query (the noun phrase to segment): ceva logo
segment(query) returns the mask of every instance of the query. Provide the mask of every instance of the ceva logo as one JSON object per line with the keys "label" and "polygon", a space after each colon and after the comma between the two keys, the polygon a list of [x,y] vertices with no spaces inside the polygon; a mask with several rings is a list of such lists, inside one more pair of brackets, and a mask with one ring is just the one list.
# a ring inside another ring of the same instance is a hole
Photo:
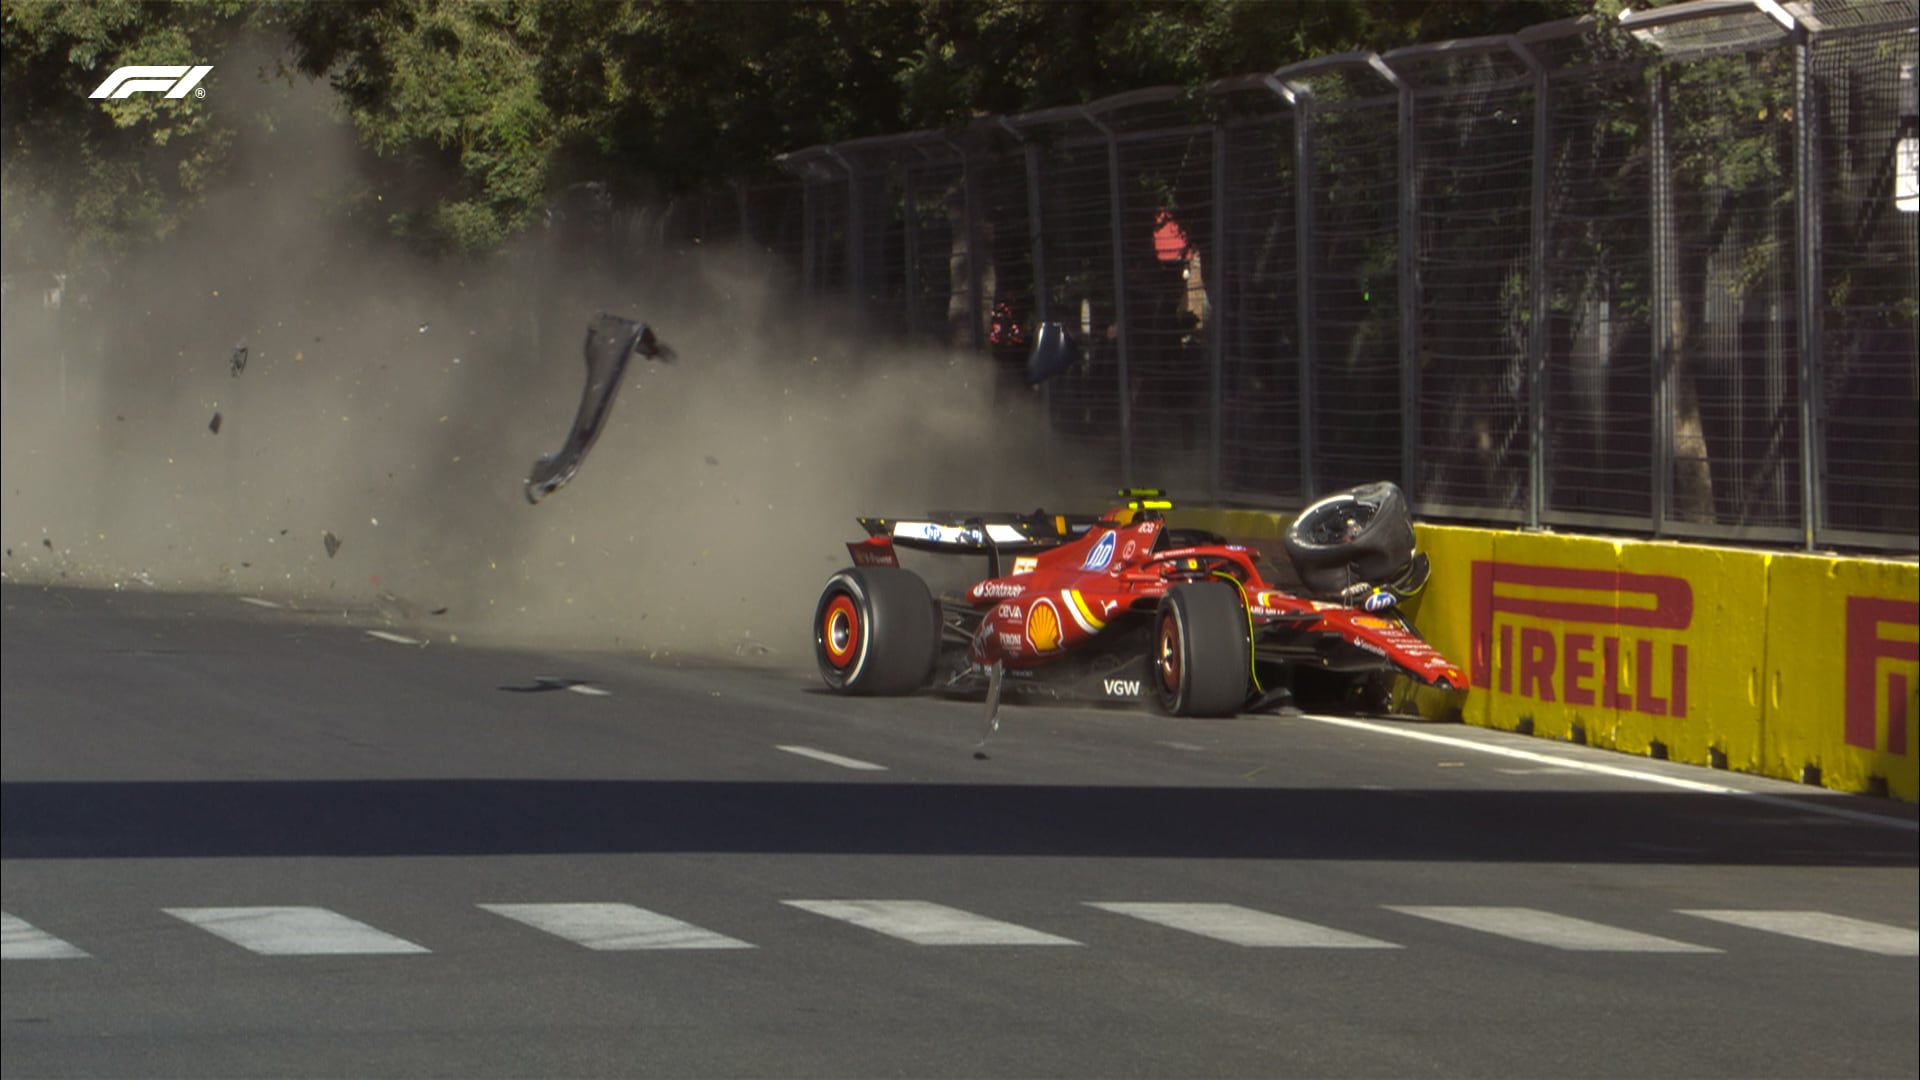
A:
{"label": "ceva logo", "polygon": [[197,86],[212,69],[211,65],[186,66],[182,65],[138,66],[120,67],[104,80],[89,96],[93,99],[123,99],[140,92],[159,92],[171,99],[181,99],[192,93],[204,98],[205,91]]}

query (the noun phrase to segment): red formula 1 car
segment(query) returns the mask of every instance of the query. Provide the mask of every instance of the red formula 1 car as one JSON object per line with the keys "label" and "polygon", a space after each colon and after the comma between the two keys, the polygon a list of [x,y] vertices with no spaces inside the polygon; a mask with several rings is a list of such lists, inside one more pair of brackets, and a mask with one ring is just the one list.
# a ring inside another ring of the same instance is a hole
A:
{"label": "red formula 1 car", "polygon": [[[1392,484],[1374,484],[1320,500],[1293,521],[1284,544],[1302,586],[1284,590],[1262,576],[1258,552],[1205,531],[1170,527],[1162,513],[1171,507],[1158,491],[1125,491],[1126,504],[1101,515],[931,514],[916,520],[862,518],[868,538],[847,544],[854,565],[831,576],[819,600],[814,619],[817,663],[828,687],[847,694],[900,695],[931,688],[985,694],[991,726],[1003,692],[1114,700],[1152,699],[1173,716],[1221,716],[1289,705],[1371,711],[1401,711],[1423,687],[1456,701],[1467,685],[1465,673],[1421,638],[1401,606],[1426,583],[1427,559],[1417,552],[1404,498]],[[900,565],[899,550],[986,556],[988,576],[938,599],[920,575]]]}

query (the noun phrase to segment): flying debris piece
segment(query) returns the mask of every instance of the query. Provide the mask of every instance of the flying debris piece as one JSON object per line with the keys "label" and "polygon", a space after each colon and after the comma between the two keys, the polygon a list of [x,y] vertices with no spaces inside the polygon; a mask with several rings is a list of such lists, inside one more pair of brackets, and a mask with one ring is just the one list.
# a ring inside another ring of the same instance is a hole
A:
{"label": "flying debris piece", "polygon": [[244,341],[235,346],[230,358],[230,377],[239,377],[247,365],[249,354],[249,347]]}
{"label": "flying debris piece", "polygon": [[419,334],[424,334],[428,332],[430,328],[430,323],[422,323],[418,328]]}
{"label": "flying debris piece", "polygon": [[732,651],[737,656],[759,656],[773,654],[773,649],[765,644],[751,639],[751,635],[747,634],[732,644]]}
{"label": "flying debris piece", "polygon": [[712,466],[716,466],[720,463],[715,455],[706,455],[704,459],[706,464]]}
{"label": "flying debris piece", "polygon": [[550,676],[534,676],[535,685],[544,690],[564,690],[588,696],[611,696],[611,692],[592,685],[587,680]]}
{"label": "flying debris piece", "polygon": [[996,660],[988,670],[989,682],[985,702],[985,711],[980,740],[976,747],[976,757],[984,757],[982,753],[989,739],[999,728],[999,708],[1004,682],[1005,663]]}
{"label": "flying debris piece", "polygon": [[365,631],[366,636],[392,643],[420,647],[426,647],[427,641],[416,639],[385,631],[375,630]]}
{"label": "flying debris piece", "polygon": [[429,613],[436,616],[445,614],[449,611],[448,607],[443,606],[432,610]]}
{"label": "flying debris piece", "polygon": [[537,693],[557,691],[567,691],[589,696],[611,696],[612,692],[593,685],[587,680],[556,676],[538,675],[533,677],[531,684],[522,686],[500,686],[500,690],[517,693]]}
{"label": "flying debris piece", "polygon": [[237,598],[240,602],[263,608],[278,609],[282,606],[278,603],[270,600],[254,597],[242,596]]}
{"label": "flying debris piece", "polygon": [[219,411],[215,411],[208,426],[208,430],[212,433],[217,435],[221,429],[222,423],[222,415]]}
{"label": "flying debris piece", "polygon": [[323,543],[329,558],[334,558],[343,543],[330,531],[324,531],[323,536]]}
{"label": "flying debris piece", "polygon": [[590,322],[584,345],[587,379],[576,417],[561,451],[538,458],[524,484],[528,503],[536,503],[570,481],[604,426],[627,363],[635,353],[653,359],[671,362],[675,353],[656,338],[648,325],[601,312]]}

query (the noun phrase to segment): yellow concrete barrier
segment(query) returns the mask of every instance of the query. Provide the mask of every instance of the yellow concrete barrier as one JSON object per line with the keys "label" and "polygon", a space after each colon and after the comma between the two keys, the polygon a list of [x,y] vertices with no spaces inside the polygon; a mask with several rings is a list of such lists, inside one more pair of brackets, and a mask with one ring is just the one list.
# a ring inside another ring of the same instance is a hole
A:
{"label": "yellow concrete barrier", "polygon": [[[1784,554],[1700,545],[1422,525],[1415,532],[1432,562],[1432,580],[1409,614],[1430,643],[1467,669],[1472,686],[1462,715],[1466,722],[1716,767],[1920,801],[1920,567],[1910,561]],[[1285,561],[1278,539],[1290,517],[1259,511],[1179,510],[1177,522],[1253,542],[1271,559]]]}
{"label": "yellow concrete barrier", "polygon": [[[1477,670],[1469,614],[1474,596],[1472,575],[1455,570],[1493,559],[1494,534],[1485,530],[1421,525],[1415,528],[1419,548],[1428,554],[1432,568],[1430,578],[1408,613],[1421,633],[1438,650],[1468,671],[1470,688],[1461,711],[1463,721],[1480,726],[1502,726],[1491,715],[1492,697],[1482,691],[1483,673]],[[1277,557],[1286,559],[1284,550]]]}
{"label": "yellow concrete barrier", "polygon": [[1891,561],[1784,555],[1773,558],[1768,616],[1764,693],[1768,719],[1762,772],[1852,791],[1879,790],[1908,801],[1920,800],[1915,725],[1920,716],[1915,697],[1920,690],[1920,583],[1920,567]]}

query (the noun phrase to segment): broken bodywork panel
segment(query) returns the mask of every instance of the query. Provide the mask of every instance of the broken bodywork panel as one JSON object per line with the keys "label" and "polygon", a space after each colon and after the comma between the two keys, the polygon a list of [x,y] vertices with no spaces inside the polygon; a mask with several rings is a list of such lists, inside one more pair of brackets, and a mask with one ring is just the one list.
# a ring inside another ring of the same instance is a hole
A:
{"label": "broken bodywork panel", "polygon": [[525,493],[529,503],[535,503],[570,482],[604,427],[629,361],[634,354],[669,362],[675,353],[659,341],[647,324],[601,312],[589,324],[584,346],[587,378],[573,424],[560,451],[538,458],[525,481]]}

